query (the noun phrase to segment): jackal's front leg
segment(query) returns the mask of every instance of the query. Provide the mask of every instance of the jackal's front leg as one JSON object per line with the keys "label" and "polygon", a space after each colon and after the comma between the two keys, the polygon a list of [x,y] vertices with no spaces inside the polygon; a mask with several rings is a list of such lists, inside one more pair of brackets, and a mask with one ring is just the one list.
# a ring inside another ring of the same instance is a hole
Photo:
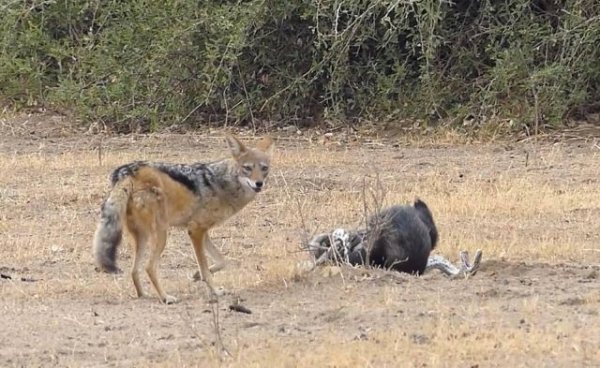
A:
{"label": "jackal's front leg", "polygon": [[212,277],[211,273],[209,269],[208,263],[205,251],[205,242],[207,230],[202,228],[196,227],[191,227],[188,229],[188,233],[191,239],[195,254],[202,278],[206,283],[209,290],[209,301],[213,302],[217,300],[217,294],[212,282]]}
{"label": "jackal's front leg", "polygon": [[214,273],[219,271],[225,267],[227,263],[224,257],[216,247],[210,238],[207,231],[205,235],[204,244],[206,251],[210,255],[214,262],[209,268],[210,272]]}
{"label": "jackal's front leg", "polygon": [[[211,273],[215,273],[223,269],[227,264],[227,262],[225,258],[216,247],[210,238],[207,231],[204,240],[204,248],[210,256],[214,262],[214,264],[210,265],[209,269]],[[196,271],[191,278],[195,281],[200,281],[203,279],[199,271]]]}

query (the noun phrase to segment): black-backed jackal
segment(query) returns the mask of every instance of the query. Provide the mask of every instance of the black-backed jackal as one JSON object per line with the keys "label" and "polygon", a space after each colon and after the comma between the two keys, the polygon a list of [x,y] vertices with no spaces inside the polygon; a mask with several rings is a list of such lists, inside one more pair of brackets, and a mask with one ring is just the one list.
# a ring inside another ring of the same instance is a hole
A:
{"label": "black-backed jackal", "polygon": [[[273,145],[271,138],[267,137],[259,141],[255,149],[246,148],[235,136],[227,136],[226,140],[233,157],[210,163],[172,164],[139,161],[120,166],[111,173],[112,190],[102,206],[100,221],[94,237],[94,253],[99,270],[107,272],[119,272],[116,263],[116,250],[121,241],[123,224],[132,236],[135,250],[131,275],[138,297],[145,296],[140,281],[140,269],[145,248],[149,248],[151,253],[145,269],[161,301],[168,304],[176,302],[176,298],[165,293],[158,279],[157,270],[160,257],[165,247],[168,229],[174,226],[186,228],[191,239],[202,278],[207,284],[211,300],[215,300],[216,294],[210,273],[222,269],[226,261],[211,241],[208,232],[213,227],[225,221],[246,206],[262,190],[269,171]],[[215,263],[209,268],[206,253],[210,254]]]}

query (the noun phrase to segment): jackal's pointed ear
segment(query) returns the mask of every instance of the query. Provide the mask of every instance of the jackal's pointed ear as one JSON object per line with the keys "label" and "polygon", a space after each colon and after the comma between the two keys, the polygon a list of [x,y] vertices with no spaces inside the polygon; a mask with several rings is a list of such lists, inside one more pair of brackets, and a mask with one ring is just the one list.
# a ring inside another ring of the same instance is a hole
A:
{"label": "jackal's pointed ear", "polygon": [[230,150],[233,156],[237,158],[238,157],[243,153],[246,152],[246,148],[239,139],[232,135],[227,134],[229,135],[226,135],[226,140]]}
{"label": "jackal's pointed ear", "polygon": [[269,136],[265,136],[267,137],[262,138],[257,144],[256,148],[270,156],[272,155],[274,148],[274,143],[273,139]]}

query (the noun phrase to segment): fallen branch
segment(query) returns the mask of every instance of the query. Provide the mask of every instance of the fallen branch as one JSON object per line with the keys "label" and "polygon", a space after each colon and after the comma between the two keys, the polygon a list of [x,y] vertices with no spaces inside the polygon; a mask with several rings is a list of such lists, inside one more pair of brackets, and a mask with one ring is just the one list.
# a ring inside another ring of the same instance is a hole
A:
{"label": "fallen branch", "polygon": [[252,311],[241,304],[239,299],[237,299],[234,303],[229,306],[229,308],[230,310],[238,312],[247,314],[251,314],[253,312]]}

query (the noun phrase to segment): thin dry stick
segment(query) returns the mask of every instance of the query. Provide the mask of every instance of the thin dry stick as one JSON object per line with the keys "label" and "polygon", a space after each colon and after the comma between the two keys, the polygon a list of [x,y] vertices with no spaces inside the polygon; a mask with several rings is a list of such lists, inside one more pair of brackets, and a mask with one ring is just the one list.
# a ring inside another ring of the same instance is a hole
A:
{"label": "thin dry stick", "polygon": [[308,249],[309,239],[312,238],[308,235],[309,233],[308,228],[305,221],[305,217],[304,217],[301,204],[297,196],[292,196],[292,195],[289,189],[289,186],[282,172],[279,173],[284,183],[284,188],[288,197],[289,198],[293,198],[296,204],[300,218],[302,234],[302,238],[303,238],[298,251],[291,251],[287,250],[287,245],[286,248],[286,253],[290,254],[293,253],[304,252]]}
{"label": "thin dry stick", "polygon": [[[349,33],[350,35],[340,51],[341,52],[331,52],[327,54],[325,58],[324,58],[314,65],[307,71],[299,77],[291,81],[282,89],[276,92],[266,99],[258,110],[261,113],[269,103],[280,95],[304,81],[310,84],[316,77],[312,76],[311,80],[305,81],[306,77],[315,72],[322,66],[331,61],[335,57],[342,55],[347,51],[351,44],[352,36],[357,31],[372,9],[379,5],[379,2],[374,2],[362,13],[353,20],[345,29],[338,33],[336,25],[336,32],[334,45],[336,45],[342,41],[338,41],[344,34]],[[317,38],[319,39],[323,36],[318,31],[318,26],[317,28]],[[317,18],[317,24],[318,22],[318,16]]]}
{"label": "thin dry stick", "polygon": [[[363,186],[362,191],[364,215],[365,228],[367,232],[365,247],[366,249],[366,264],[370,265],[370,251],[373,245],[373,242],[380,230],[388,219],[381,219],[380,216],[381,210],[386,196],[386,192],[378,173],[376,173],[376,189],[371,191],[370,193],[373,204],[373,214],[369,217],[369,207],[367,201],[367,184],[366,177],[363,178]],[[368,220],[371,217],[375,219],[370,225]]]}
{"label": "thin dry stick", "polygon": [[233,355],[229,351],[225,346],[222,339],[221,330],[219,320],[219,299],[215,294],[216,301],[211,303],[211,310],[213,318],[213,324],[215,332],[216,340],[216,345],[220,359],[223,359],[223,354],[230,357]]}
{"label": "thin dry stick", "polygon": [[300,205],[300,201],[298,197],[294,198],[296,201],[296,207],[298,207],[298,216],[300,216],[300,227],[302,230],[302,243],[301,248],[307,248],[308,246],[309,239],[308,234],[308,230],[306,227],[306,223],[304,220],[304,215],[302,212],[302,206]]}
{"label": "thin dry stick", "polygon": [[98,145],[98,160],[99,166],[102,166],[102,161],[103,153],[102,148],[103,150],[103,136],[101,133]]}
{"label": "thin dry stick", "polygon": [[224,89],[222,94],[225,107],[225,117],[224,128],[226,128],[228,127],[229,109],[227,102],[226,94],[228,87]]}
{"label": "thin dry stick", "polygon": [[[288,182],[287,181],[282,171],[279,171],[279,175],[283,181],[284,185],[283,187],[285,191],[288,198],[293,198],[290,191]],[[278,140],[280,139],[279,137]]]}
{"label": "thin dry stick", "polygon": [[295,197],[296,204],[298,209],[298,214],[300,218],[301,227],[302,235],[302,239],[301,248],[306,249],[308,248],[309,240],[310,238],[308,234],[309,234],[306,224],[302,209],[302,207],[298,198],[299,197]]}
{"label": "thin dry stick", "polygon": [[[363,177],[362,193],[363,203],[363,209],[364,227],[367,231],[367,235],[365,239],[371,239],[368,235],[369,230],[368,227],[368,206],[366,198],[366,177],[367,176]],[[366,264],[369,265],[370,263],[370,258],[371,242],[372,241],[368,240],[366,244]]]}
{"label": "thin dry stick", "polygon": [[214,84],[217,77],[223,66],[224,59],[231,45],[230,41],[226,46],[225,51],[224,51],[220,61],[216,72],[215,73],[215,77],[211,80],[208,91],[205,100],[193,108],[184,118],[179,121],[179,125],[183,123],[203,105],[207,103],[213,91]]}
{"label": "thin dry stick", "polygon": [[342,280],[342,284],[346,287],[346,283],[344,274],[341,267],[342,263],[342,259],[337,248],[333,242],[330,238],[330,242],[331,246],[330,249],[333,250],[334,257],[336,266],[338,266],[340,271],[340,276]]}
{"label": "thin dry stick", "polygon": [[250,116],[253,129],[253,134],[256,134],[256,128],[255,119],[252,110],[252,106],[251,106],[248,92],[246,88],[245,82],[240,69],[238,65],[238,72],[242,86],[248,106],[248,109]]}
{"label": "thin dry stick", "polygon": [[184,326],[188,327],[190,331],[199,341],[204,342],[205,342],[202,336],[197,332],[195,328],[193,328],[193,319],[188,309],[186,309],[184,313],[185,313],[185,317],[183,313],[179,314],[182,320],[184,320]]}
{"label": "thin dry stick", "polygon": [[535,120],[534,132],[535,136],[535,140],[537,143],[539,132],[539,124],[540,118],[539,105],[539,101],[537,89],[534,87],[532,87],[532,91],[534,99]]}

